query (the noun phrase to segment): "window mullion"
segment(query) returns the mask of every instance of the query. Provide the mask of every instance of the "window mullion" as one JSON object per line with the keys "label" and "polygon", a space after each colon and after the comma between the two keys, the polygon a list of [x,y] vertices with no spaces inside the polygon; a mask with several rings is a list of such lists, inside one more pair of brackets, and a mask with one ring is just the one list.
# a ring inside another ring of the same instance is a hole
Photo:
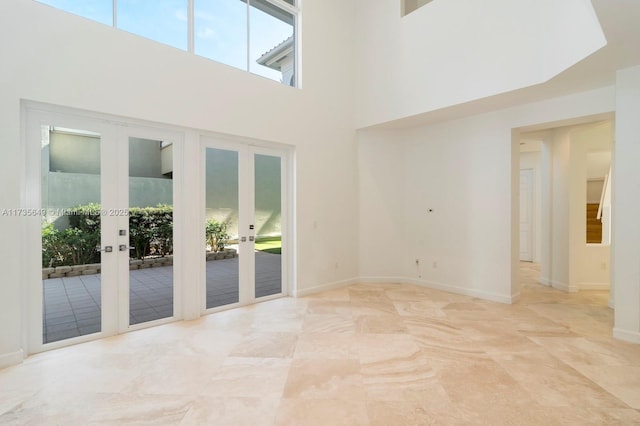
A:
{"label": "window mullion", "polygon": [[246,64],[246,68],[247,72],[250,72],[251,57],[250,52],[251,41],[250,34],[251,34],[250,29],[251,25],[250,20],[250,1],[252,0],[247,0],[247,9],[246,7],[247,15],[247,48],[246,55],[247,59]]}
{"label": "window mullion", "polygon": [[187,13],[188,17],[188,52],[193,53],[195,52],[195,25],[194,4],[195,0],[188,0],[188,9]]}
{"label": "window mullion", "polygon": [[113,0],[112,3],[112,11],[113,15],[112,20],[112,24],[114,28],[118,28],[117,25],[117,0]]}

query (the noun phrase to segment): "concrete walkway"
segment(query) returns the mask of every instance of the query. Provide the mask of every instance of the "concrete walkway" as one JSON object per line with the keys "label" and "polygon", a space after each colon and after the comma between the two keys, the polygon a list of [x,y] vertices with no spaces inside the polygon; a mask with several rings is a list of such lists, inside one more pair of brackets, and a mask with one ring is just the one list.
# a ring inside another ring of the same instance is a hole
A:
{"label": "concrete walkway", "polygon": [[[101,331],[101,274],[43,280],[43,342],[48,343]],[[130,270],[130,324],[136,324],[173,316],[173,266]],[[238,302],[238,281],[239,257],[207,262],[207,309]],[[261,297],[281,292],[281,256],[262,252],[256,252],[256,297]]]}

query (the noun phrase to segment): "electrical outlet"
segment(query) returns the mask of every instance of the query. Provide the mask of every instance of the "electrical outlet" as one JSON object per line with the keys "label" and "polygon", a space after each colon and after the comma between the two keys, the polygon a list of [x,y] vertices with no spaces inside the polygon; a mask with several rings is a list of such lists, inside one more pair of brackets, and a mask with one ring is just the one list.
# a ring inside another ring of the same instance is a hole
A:
{"label": "electrical outlet", "polygon": [[418,265],[420,264],[420,262],[418,258],[415,259],[415,264]]}

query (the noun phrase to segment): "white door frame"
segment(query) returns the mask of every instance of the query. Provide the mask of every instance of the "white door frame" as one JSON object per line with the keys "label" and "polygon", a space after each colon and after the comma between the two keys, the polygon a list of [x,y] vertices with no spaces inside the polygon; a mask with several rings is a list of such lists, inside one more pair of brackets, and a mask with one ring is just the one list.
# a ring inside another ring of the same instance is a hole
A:
{"label": "white door frame", "polygon": [[[169,134],[174,140],[174,251],[174,317],[128,327],[128,320],[123,313],[123,299],[128,291],[128,268],[117,268],[118,256],[103,256],[104,265],[103,280],[111,280],[119,284],[110,286],[102,286],[102,332],[46,344],[42,344],[42,330],[41,217],[37,215],[25,217],[22,223],[25,239],[20,251],[24,260],[22,277],[25,306],[23,313],[23,346],[28,354],[101,338],[136,329],[148,327],[182,318],[195,319],[203,313],[204,273],[204,256],[199,255],[204,250],[204,227],[195,222],[204,223],[204,178],[198,175],[204,174],[203,139],[236,150],[240,147],[253,152],[281,156],[282,238],[282,294],[259,298],[258,302],[295,293],[295,206],[294,201],[295,187],[294,172],[295,152],[291,146],[251,139],[138,120],[30,101],[22,101],[22,117],[23,159],[25,166],[21,190],[23,196],[21,207],[35,211],[41,208],[41,125],[57,125],[94,131],[101,135],[101,163],[118,165],[114,167],[101,167],[101,201],[117,208],[129,207],[126,189],[128,176],[128,150],[122,141],[131,136],[162,140]],[[101,246],[112,245],[117,250],[119,239],[107,240],[126,224],[128,229],[128,221],[123,218],[105,223],[107,229],[103,231]],[[202,200],[197,197],[192,189],[199,189]],[[105,181],[111,189],[104,190]]]}
{"label": "white door frame", "polygon": [[[239,237],[246,236],[248,241],[239,243],[239,302],[208,309],[206,307],[206,261],[204,256],[200,256],[200,295],[199,302],[201,309],[201,314],[211,313],[290,295],[291,260],[292,252],[290,238],[292,227],[290,220],[291,216],[289,212],[291,208],[290,194],[292,189],[290,171],[290,152],[285,148],[277,148],[260,144],[256,144],[253,140],[230,138],[219,135],[200,135],[200,142],[200,223],[205,224],[206,188],[206,148],[212,148],[238,152],[238,181],[239,185],[238,204]],[[255,154],[275,156],[281,158],[281,189],[282,255],[282,293],[256,298],[255,293],[255,266],[254,243],[248,238],[255,235],[255,231],[248,230],[248,225],[254,223],[254,190],[254,158]],[[205,251],[205,243],[204,226],[201,226],[202,253]]]}
{"label": "white door frame", "polygon": [[[128,308],[129,296],[129,281],[128,252],[118,252],[118,244],[128,244],[128,216],[103,214],[101,222],[101,247],[112,246],[114,251],[108,254],[104,253],[101,259],[101,331],[95,333],[43,344],[43,304],[41,262],[42,243],[41,230],[41,214],[29,215],[24,222],[25,243],[22,249],[25,261],[24,273],[26,309],[23,318],[27,325],[23,339],[28,354],[35,353],[110,336],[132,330],[149,327],[181,319],[182,310],[180,283],[182,249],[185,245],[182,229],[183,220],[182,197],[183,134],[178,131],[138,124],[132,120],[120,120],[94,113],[85,113],[66,108],[31,102],[23,102],[24,159],[26,163],[24,181],[24,206],[27,211],[40,212],[42,208],[41,201],[41,126],[56,126],[91,131],[100,134],[101,181],[100,186],[101,204],[104,212],[128,209],[128,167],[128,137],[132,136],[163,140],[170,136],[174,141],[174,177],[173,181],[174,213],[174,249],[176,253],[174,264],[174,317],[129,326]],[[126,238],[118,237],[118,229],[127,229]]]}

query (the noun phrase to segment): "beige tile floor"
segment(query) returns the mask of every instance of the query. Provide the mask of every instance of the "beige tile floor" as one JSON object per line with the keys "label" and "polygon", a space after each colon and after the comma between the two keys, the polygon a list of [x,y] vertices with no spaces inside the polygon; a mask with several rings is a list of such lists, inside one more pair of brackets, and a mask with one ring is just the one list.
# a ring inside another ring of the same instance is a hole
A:
{"label": "beige tile floor", "polygon": [[360,284],[299,299],[285,298],[203,317],[196,321],[175,323],[32,356],[20,365],[0,371],[0,425],[81,425],[104,424],[195,425],[425,425],[437,424],[540,425],[640,424],[640,347],[611,339],[612,312],[607,306],[608,292],[595,291],[567,294],[535,284],[536,265],[522,264],[523,300],[512,307],[410,285],[388,284]]}

